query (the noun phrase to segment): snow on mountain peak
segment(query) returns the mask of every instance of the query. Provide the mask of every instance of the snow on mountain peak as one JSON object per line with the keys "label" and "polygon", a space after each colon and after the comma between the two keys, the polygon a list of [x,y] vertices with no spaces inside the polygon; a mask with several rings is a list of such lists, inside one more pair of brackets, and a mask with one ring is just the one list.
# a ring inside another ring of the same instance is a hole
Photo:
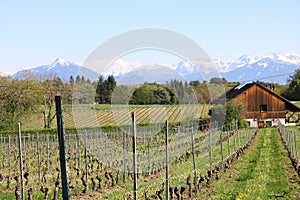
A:
{"label": "snow on mountain peak", "polygon": [[297,54],[293,53],[289,53],[281,54],[277,52],[272,52],[271,55],[265,56],[261,56],[260,62],[265,62],[267,60],[271,60],[277,62],[287,63],[294,64],[300,64],[300,56]]}
{"label": "snow on mountain peak", "polygon": [[63,82],[68,82],[71,76],[74,78],[79,75],[91,80],[92,81],[96,80],[99,78],[99,74],[81,65],[71,62],[70,63],[67,59],[59,58],[49,65],[44,65],[32,68],[27,70],[23,70],[19,71],[12,75],[13,78],[17,78],[21,79],[28,78],[28,75],[32,77],[36,77],[41,80],[44,80],[44,78],[55,77],[55,76],[60,78]]}
{"label": "snow on mountain peak", "polygon": [[50,68],[55,67],[60,65],[61,66],[70,66],[71,64],[67,59],[61,58],[59,58],[55,60],[50,66]]}
{"label": "snow on mountain peak", "polygon": [[228,72],[238,68],[248,66],[246,67],[251,68],[251,65],[256,63],[264,68],[268,67],[270,62],[275,63],[299,64],[300,64],[300,55],[293,53],[279,54],[281,53],[276,52],[272,52],[271,55],[254,56],[244,55],[235,60],[221,61],[223,60],[218,59],[214,59],[214,61],[218,68],[220,72]]}

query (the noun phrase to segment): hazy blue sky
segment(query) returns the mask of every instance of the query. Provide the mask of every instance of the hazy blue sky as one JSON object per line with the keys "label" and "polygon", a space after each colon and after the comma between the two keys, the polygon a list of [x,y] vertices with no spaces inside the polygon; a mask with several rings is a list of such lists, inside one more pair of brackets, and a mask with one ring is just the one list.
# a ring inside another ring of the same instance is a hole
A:
{"label": "hazy blue sky", "polygon": [[52,63],[56,58],[63,57],[75,62],[83,62],[96,47],[106,40],[120,33],[139,28],[152,27],[169,29],[188,36],[202,46],[209,56],[224,59],[234,59],[244,54],[257,55],[263,54],[267,55],[274,51],[281,53],[292,52],[300,54],[300,1],[292,0],[278,1],[274,0],[228,1],[168,1],[95,1],[30,1],[0,0],[0,71],[14,72],[19,69]]}

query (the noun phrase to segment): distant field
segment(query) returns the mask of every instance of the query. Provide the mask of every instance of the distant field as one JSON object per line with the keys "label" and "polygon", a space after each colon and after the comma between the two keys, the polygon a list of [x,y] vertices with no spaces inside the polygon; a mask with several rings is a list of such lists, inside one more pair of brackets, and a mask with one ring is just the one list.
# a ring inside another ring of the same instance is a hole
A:
{"label": "distant field", "polygon": [[300,107],[300,101],[293,101],[292,103],[299,107]]}
{"label": "distant field", "polygon": [[[168,119],[171,122],[176,122],[184,120],[194,119],[198,119],[203,113],[205,117],[208,117],[208,110],[210,109],[210,105],[193,105],[195,104],[187,105],[110,105],[106,104],[102,105],[85,104],[83,105],[64,105],[64,122],[66,128],[79,127],[113,126],[128,125],[131,123],[131,112],[136,112],[136,117],[137,123],[141,123],[145,124],[150,123],[158,123],[163,122]],[[25,118],[21,126],[26,129],[43,128],[43,113],[37,113]],[[55,121],[53,121],[53,127],[56,125]]]}

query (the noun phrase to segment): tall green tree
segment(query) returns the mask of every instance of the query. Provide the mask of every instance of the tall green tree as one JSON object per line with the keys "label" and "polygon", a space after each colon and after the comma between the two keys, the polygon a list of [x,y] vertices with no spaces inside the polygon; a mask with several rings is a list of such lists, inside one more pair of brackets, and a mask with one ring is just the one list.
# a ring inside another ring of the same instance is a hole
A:
{"label": "tall green tree", "polygon": [[85,82],[77,84],[74,85],[73,96],[73,103],[78,104],[90,104],[94,103],[95,99],[95,89],[93,85],[90,83]]}
{"label": "tall green tree", "polygon": [[96,88],[96,90],[95,101],[100,104],[102,104],[111,103],[112,95],[113,92],[116,87],[116,82],[114,77],[112,76],[114,75],[109,75],[107,79],[103,79],[105,78],[101,75],[99,78]]}
{"label": "tall green tree", "polygon": [[104,82],[104,77],[101,75],[99,78],[96,88],[96,92],[95,101],[100,104],[103,104],[105,102],[105,98],[106,88]]}
{"label": "tall green tree", "polygon": [[113,92],[116,86],[116,82],[113,76],[114,75],[109,75],[107,79],[104,82],[106,88],[105,92],[106,90],[105,99],[106,97],[105,102],[107,103],[111,103],[112,95]]}
{"label": "tall green tree", "polygon": [[56,95],[60,95],[65,103],[71,103],[72,101],[73,88],[74,80],[70,78],[70,84],[66,83],[65,83],[58,77],[54,77],[54,79],[48,79],[42,83],[41,84],[43,93],[41,94],[43,97],[43,102],[42,100],[43,107],[44,127],[45,128],[51,128],[52,126],[53,121],[55,118],[55,114],[54,110],[55,104],[55,97]]}
{"label": "tall green tree", "polygon": [[81,79],[79,75],[78,76],[77,74],[75,83],[77,84],[81,82]]}
{"label": "tall green tree", "polygon": [[12,80],[11,78],[7,77],[0,77],[0,86],[1,90],[0,101],[0,130],[11,129],[16,127],[16,123],[20,121],[22,117],[23,117],[38,109],[39,102],[40,98],[39,91],[39,86],[37,82],[33,80],[20,80],[16,79]]}
{"label": "tall green tree", "polygon": [[290,79],[288,81],[288,89],[284,92],[281,94],[285,97],[290,100],[299,101],[300,99],[300,69],[297,69],[294,75],[290,76]]}
{"label": "tall green tree", "polygon": [[117,86],[116,87],[114,90],[114,92],[112,98],[112,102],[110,103],[115,104],[128,104],[132,93],[133,93],[134,89],[129,86],[121,85]]}
{"label": "tall green tree", "polygon": [[244,116],[244,106],[241,104],[232,102],[231,100],[224,105],[219,104],[214,106],[209,112],[209,116],[210,115],[212,120],[211,121],[218,124],[218,126],[224,125],[227,129],[230,127],[232,128],[235,124],[240,128],[245,127],[246,125],[246,123],[243,116]]}
{"label": "tall green tree", "polygon": [[176,104],[179,102],[178,101],[175,94],[168,88],[166,86],[155,83],[145,83],[145,84],[135,90],[132,95],[130,100],[130,104],[138,104],[142,105],[149,104]]}

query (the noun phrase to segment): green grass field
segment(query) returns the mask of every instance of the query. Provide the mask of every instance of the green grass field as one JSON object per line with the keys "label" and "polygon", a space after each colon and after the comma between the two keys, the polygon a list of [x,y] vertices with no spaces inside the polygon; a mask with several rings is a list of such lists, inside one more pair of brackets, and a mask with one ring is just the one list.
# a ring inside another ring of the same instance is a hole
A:
{"label": "green grass field", "polygon": [[299,107],[300,107],[300,101],[293,101],[292,103]]}
{"label": "green grass field", "polygon": [[214,188],[204,192],[202,198],[205,199],[268,199],[300,199],[300,180],[292,166],[287,153],[283,146],[278,133],[276,129],[261,129],[258,136],[254,141],[251,147],[240,160],[233,165],[232,169],[225,173],[220,180],[214,182],[211,187]]}

